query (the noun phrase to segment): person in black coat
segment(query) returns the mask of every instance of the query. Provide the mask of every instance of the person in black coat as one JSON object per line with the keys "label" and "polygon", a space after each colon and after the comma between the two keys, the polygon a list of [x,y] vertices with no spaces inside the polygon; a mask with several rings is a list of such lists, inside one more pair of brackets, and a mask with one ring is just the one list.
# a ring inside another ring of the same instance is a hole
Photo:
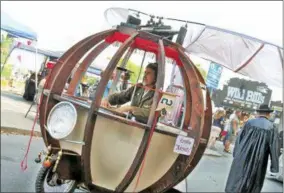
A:
{"label": "person in black coat", "polygon": [[281,148],[283,148],[283,130],[279,132],[279,157],[281,153]]}
{"label": "person in black coat", "polygon": [[242,130],[239,134],[236,141],[233,153],[234,158],[232,163],[225,190],[226,193],[231,192],[247,193],[248,192],[261,192],[262,187],[264,182],[269,155],[270,155],[271,159],[271,165],[270,172],[277,173],[279,169],[278,146],[279,140],[277,128],[273,124],[269,119],[269,115],[273,111],[269,109],[268,105],[260,105],[260,107],[257,111],[258,113],[258,117],[254,119],[249,120],[244,126]]}

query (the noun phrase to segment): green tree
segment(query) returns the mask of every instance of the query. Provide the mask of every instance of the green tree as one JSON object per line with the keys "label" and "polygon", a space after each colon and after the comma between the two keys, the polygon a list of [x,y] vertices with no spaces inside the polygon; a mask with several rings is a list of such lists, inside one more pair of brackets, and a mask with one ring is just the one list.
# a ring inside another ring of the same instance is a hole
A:
{"label": "green tree", "polygon": [[126,68],[134,73],[131,73],[130,82],[132,83],[136,83],[138,76],[139,76],[140,66],[139,66],[130,60],[129,60],[126,65]]}
{"label": "green tree", "polygon": [[1,77],[8,79],[10,78],[12,73],[13,67],[11,64],[6,64],[3,69],[2,74],[1,72]]}
{"label": "green tree", "polygon": [[87,79],[87,83],[90,85],[93,85],[97,80],[97,78],[95,77],[90,77],[90,76],[85,79]]}
{"label": "green tree", "polygon": [[[140,69],[140,66],[139,66],[135,63],[130,60],[128,60],[128,61],[125,68],[133,72],[132,74],[131,72],[130,82],[132,83],[136,83],[139,73]],[[122,64],[123,59],[120,59],[118,65],[119,66],[123,65]],[[111,59],[111,57],[108,57],[108,59]]]}
{"label": "green tree", "polygon": [[6,39],[5,37],[1,43],[1,64],[5,64],[4,63],[9,53],[9,51],[13,43],[13,38],[6,37]]}

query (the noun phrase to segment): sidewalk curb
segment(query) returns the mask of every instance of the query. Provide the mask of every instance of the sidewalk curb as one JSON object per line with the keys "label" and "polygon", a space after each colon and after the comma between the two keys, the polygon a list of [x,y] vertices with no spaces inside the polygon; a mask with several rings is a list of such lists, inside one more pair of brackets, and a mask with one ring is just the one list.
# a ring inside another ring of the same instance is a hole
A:
{"label": "sidewalk curb", "polygon": [[[21,129],[12,127],[9,127],[1,126],[1,134],[9,134],[24,135],[30,136],[31,132],[30,130]],[[40,137],[42,136],[40,131],[34,131],[33,134],[34,137]]]}
{"label": "sidewalk curb", "polygon": [[1,92],[5,92],[3,93],[7,92],[6,93],[14,94],[20,96],[24,95],[23,94],[19,92],[11,90],[1,88]]}
{"label": "sidewalk curb", "polygon": [[205,153],[204,151],[204,155],[217,157],[221,157],[224,156],[220,153],[216,151],[206,148]]}

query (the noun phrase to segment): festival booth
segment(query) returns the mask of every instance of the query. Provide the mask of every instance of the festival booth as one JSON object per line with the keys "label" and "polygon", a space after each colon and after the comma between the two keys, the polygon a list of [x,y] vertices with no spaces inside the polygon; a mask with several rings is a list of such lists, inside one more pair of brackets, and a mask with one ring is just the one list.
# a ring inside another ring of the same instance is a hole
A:
{"label": "festival booth", "polygon": [[261,83],[257,81],[253,81],[245,79],[242,79],[234,77],[229,80],[228,83],[223,86],[223,89],[216,90],[212,96],[212,99],[217,106],[222,107],[226,107],[234,109],[241,109],[245,111],[252,112],[256,110],[261,104],[270,104],[271,97],[272,91],[265,83]]}
{"label": "festival booth", "polygon": [[[36,45],[37,39],[37,34],[29,27],[15,20],[6,13],[2,11],[1,12],[1,30],[7,32],[9,36],[15,38],[20,39],[18,40],[14,40],[12,44],[8,50],[2,50],[1,48],[1,52],[6,51],[7,52],[7,56],[1,69],[1,73],[3,69],[7,60],[14,49],[19,47],[23,44],[30,46],[34,43],[35,53],[35,61],[34,61],[36,77],[36,86],[38,81],[37,78],[37,56],[38,50]],[[25,41],[21,39],[25,39],[27,41]],[[2,44],[2,40],[1,38],[1,42]]]}

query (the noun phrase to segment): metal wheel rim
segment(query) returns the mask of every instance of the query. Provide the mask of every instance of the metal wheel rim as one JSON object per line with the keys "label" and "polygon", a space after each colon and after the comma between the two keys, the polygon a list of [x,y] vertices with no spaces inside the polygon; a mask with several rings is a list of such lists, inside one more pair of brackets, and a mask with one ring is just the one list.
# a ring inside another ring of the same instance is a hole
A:
{"label": "metal wheel rim", "polygon": [[44,179],[43,185],[44,191],[45,192],[69,192],[70,188],[75,185],[75,180],[63,180],[63,183],[61,185],[53,186],[49,185],[48,181],[48,177],[52,174],[49,173],[51,173],[51,169],[50,168],[46,175]]}

